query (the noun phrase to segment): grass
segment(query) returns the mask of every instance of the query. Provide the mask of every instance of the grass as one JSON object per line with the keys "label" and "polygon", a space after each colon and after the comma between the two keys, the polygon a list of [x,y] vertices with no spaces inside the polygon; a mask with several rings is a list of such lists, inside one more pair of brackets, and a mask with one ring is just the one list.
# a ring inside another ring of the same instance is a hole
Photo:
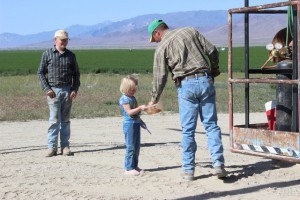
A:
{"label": "grass", "polygon": [[[154,50],[137,50],[119,49],[117,50],[74,50],[80,69],[81,73],[120,73],[124,74],[133,73],[145,73],[152,72],[152,66],[153,60]],[[37,51],[29,50],[17,50],[13,51],[0,51],[0,75],[4,76],[7,75],[21,75],[36,74],[40,61],[43,51],[41,50]]]}
{"label": "grass", "polygon": [[[122,49],[106,50],[73,50],[77,58],[82,76],[81,77],[81,86],[79,91],[79,95],[74,104],[72,111],[72,117],[81,118],[108,117],[121,115],[118,103],[120,97],[119,86],[121,78],[125,75],[134,73],[138,74],[139,82],[139,90],[136,95],[140,104],[147,104],[150,99],[150,95],[152,87],[152,68],[154,49]],[[43,50],[32,51],[22,51],[0,51],[0,94],[0,121],[21,121],[48,118],[48,109],[45,96],[42,91],[36,74]],[[228,54],[227,49],[224,51],[220,51],[220,69],[223,73],[216,79],[215,84],[217,95],[217,107],[219,112],[228,112],[228,102],[227,79]],[[250,91],[250,112],[264,111],[264,103],[275,98],[275,87],[265,84],[251,84]],[[165,111],[172,112],[178,112],[177,94],[175,87],[170,77],[162,96]],[[249,52],[250,60],[250,68],[260,68],[267,58],[267,53],[264,47],[251,47]],[[234,77],[241,77],[244,70],[244,48],[236,46],[233,50],[233,67]],[[234,84],[234,112],[244,112],[244,84]]]}
{"label": "grass", "polygon": [[147,50],[134,50],[123,49],[119,50],[75,50],[74,52],[77,57],[78,63],[80,63],[80,69],[82,73],[119,73],[123,74],[136,73],[147,73],[152,72],[152,67],[154,51],[153,49]]}
{"label": "grass", "polygon": [[[26,76],[4,76],[0,78],[0,121],[12,121],[43,120],[47,120],[49,113],[46,98],[42,91],[36,75],[28,75]],[[96,74],[83,74],[81,78],[81,86],[79,90],[79,94],[73,105],[72,112],[72,118],[88,118],[103,117],[122,116],[118,105],[118,101],[120,97],[119,87],[121,79],[124,75],[114,74]],[[251,84],[250,91],[250,108],[251,112],[264,112],[264,103],[275,98],[275,89],[269,85],[263,84]],[[228,107],[227,74],[223,73],[216,79],[215,84],[217,95],[217,108],[219,113],[228,113]],[[165,112],[178,113],[177,92],[175,87],[169,76],[169,79],[164,91],[161,99],[163,103]],[[147,104],[150,99],[150,94],[152,87],[152,74],[138,74],[139,82],[139,89],[136,94],[139,104]],[[234,112],[244,112],[244,84],[234,84]],[[237,73],[236,76],[244,76],[240,73]]]}
{"label": "grass", "polygon": [[[120,74],[141,73],[152,73],[154,49],[106,49],[104,50],[72,50],[76,55],[80,70],[82,74],[97,73],[116,73]],[[21,75],[36,74],[40,61],[43,50],[32,51],[34,50],[16,50],[14,51],[0,51],[0,75],[4,76],[9,75]],[[250,60],[250,68],[260,68],[267,59],[268,55],[264,47],[251,47],[249,52]],[[233,72],[244,72],[244,48],[240,47],[235,47],[233,50]],[[224,51],[220,51],[220,61],[219,65],[222,72],[227,72],[228,60],[228,52],[227,49]]]}

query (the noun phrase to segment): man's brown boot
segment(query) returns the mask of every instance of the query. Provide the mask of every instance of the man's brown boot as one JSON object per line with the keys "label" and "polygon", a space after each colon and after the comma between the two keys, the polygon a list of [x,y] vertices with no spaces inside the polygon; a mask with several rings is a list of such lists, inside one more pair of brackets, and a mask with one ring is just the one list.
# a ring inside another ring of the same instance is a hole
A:
{"label": "man's brown boot", "polygon": [[57,155],[57,149],[48,149],[46,155],[46,157],[52,157]]}
{"label": "man's brown boot", "polygon": [[72,153],[69,147],[64,147],[62,150],[62,155],[68,156],[72,155]]}

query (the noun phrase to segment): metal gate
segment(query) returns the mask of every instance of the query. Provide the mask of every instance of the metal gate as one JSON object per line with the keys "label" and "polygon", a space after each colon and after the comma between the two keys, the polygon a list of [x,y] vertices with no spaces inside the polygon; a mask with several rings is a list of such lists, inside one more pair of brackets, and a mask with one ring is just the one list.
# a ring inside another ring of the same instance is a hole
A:
{"label": "metal gate", "polygon": [[[299,133],[299,100],[300,102],[299,81],[298,79],[300,70],[298,61],[300,57],[299,51],[300,43],[299,39],[300,19],[300,1],[292,1],[248,7],[248,0],[245,0],[245,7],[234,9],[230,9],[228,12],[228,79],[229,105],[229,120],[230,142],[232,152],[264,157],[296,163],[300,163],[300,159],[299,148],[300,144]],[[270,70],[256,69],[249,69],[249,15],[253,13],[258,14],[282,14],[287,13],[287,10],[275,10],[274,8],[286,7],[284,6],[292,6],[293,12],[293,68],[288,72],[294,75],[292,80],[284,80],[268,78],[249,78],[249,74],[279,73],[288,73],[275,69]],[[292,131],[282,131],[270,130],[267,123],[255,124],[249,124],[249,87],[252,83],[273,84],[289,84],[296,88],[296,92],[293,95],[293,124],[297,124],[292,129]],[[245,78],[234,79],[232,71],[232,14],[244,14],[245,30]],[[233,114],[233,84],[245,84],[245,125],[234,125]]]}

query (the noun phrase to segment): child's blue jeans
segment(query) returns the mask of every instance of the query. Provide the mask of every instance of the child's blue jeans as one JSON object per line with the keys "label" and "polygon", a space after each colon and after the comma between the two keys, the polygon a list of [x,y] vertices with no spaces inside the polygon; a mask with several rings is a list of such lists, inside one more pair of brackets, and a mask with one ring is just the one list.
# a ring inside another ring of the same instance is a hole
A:
{"label": "child's blue jeans", "polygon": [[138,159],[140,151],[140,123],[138,122],[124,122],[123,125],[123,131],[125,136],[126,146],[125,164],[124,165],[125,170],[132,170],[137,168],[138,166]]}

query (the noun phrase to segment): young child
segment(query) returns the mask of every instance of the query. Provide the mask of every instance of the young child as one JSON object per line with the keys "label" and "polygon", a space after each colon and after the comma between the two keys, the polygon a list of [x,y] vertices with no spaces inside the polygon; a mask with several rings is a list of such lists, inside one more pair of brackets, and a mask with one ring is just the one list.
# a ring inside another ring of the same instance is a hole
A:
{"label": "young child", "polygon": [[136,93],[138,85],[138,81],[135,77],[131,76],[124,77],[121,82],[120,91],[123,94],[119,100],[119,104],[122,111],[124,117],[123,126],[123,130],[125,137],[126,146],[125,165],[125,174],[132,175],[136,176],[144,172],[138,166],[138,161],[140,149],[140,128],[141,124],[140,119],[140,112],[146,110],[148,106],[144,105],[138,106],[137,100],[134,95]]}

